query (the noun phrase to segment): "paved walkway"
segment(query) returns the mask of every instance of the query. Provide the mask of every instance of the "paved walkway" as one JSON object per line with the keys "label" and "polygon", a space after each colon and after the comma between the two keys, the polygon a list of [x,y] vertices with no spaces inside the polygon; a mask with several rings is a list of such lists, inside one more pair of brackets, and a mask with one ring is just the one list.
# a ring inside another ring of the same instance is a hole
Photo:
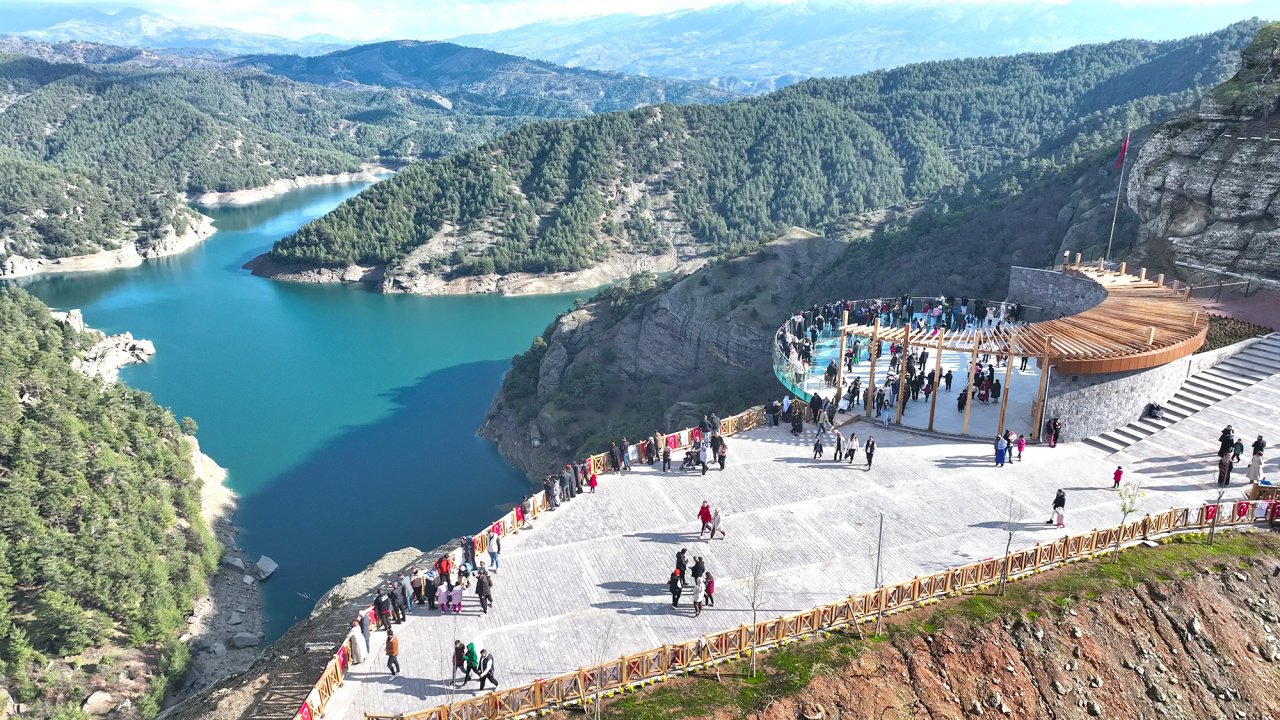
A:
{"label": "paved walkway", "polygon": [[[593,664],[601,660],[751,622],[746,583],[755,556],[765,562],[762,618],[798,611],[872,588],[879,513],[884,512],[884,579],[898,580],[997,555],[1005,546],[1005,527],[1012,507],[1016,548],[1059,537],[1062,532],[1044,524],[1056,487],[1068,490],[1068,532],[1118,524],[1122,513],[1110,485],[1117,462],[1141,479],[1146,490],[1139,512],[1194,505],[1214,498],[1212,455],[1219,429],[1230,421],[1246,438],[1271,431],[1279,420],[1280,380],[1280,375],[1152,436],[1116,458],[1083,443],[1029,449],[1024,461],[995,469],[986,446],[914,436],[859,422],[844,426],[865,438],[871,432],[880,444],[873,469],[866,471],[861,451],[855,465],[811,460],[812,430],[796,439],[784,428],[763,428],[729,438],[730,462],[725,472],[660,474],[648,468],[602,477],[598,494],[581,496],[506,541],[494,590],[497,605],[481,616],[473,595],[467,597],[461,616],[414,613],[400,631],[403,676],[392,680],[385,669],[381,633],[374,635],[374,656],[353,669],[325,716],[357,720],[365,712],[407,712],[475,694],[475,682],[464,692],[449,688],[450,651],[454,637],[489,649],[496,657],[497,675],[506,687]],[[674,611],[664,585],[681,546],[702,557],[717,580],[717,605],[693,619],[687,596]],[[704,498],[722,509],[727,540],[699,541],[694,513]]]}

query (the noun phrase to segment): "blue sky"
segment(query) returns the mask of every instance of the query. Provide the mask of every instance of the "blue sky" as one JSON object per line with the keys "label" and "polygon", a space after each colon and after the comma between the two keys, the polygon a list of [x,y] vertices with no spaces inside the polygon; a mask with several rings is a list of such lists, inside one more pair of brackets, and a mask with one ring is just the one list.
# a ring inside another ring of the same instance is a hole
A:
{"label": "blue sky", "polygon": [[[213,25],[296,38],[312,34],[327,34],[345,38],[364,40],[401,38],[445,39],[464,34],[491,32],[539,21],[627,12],[648,15],[721,4],[727,0],[254,0],[114,0],[106,3],[92,0],[67,0],[70,4],[99,6],[106,11],[131,6],[150,10],[186,23]],[[1249,0],[1115,0],[1120,5],[1241,5]],[[1025,0],[914,0],[914,4],[961,2],[1021,2]],[[797,2],[839,3],[856,0],[752,0],[762,4]],[[857,0],[858,4],[897,4],[902,0]],[[1065,5],[1071,0],[1047,0]],[[1188,33],[1209,28],[1188,28]]]}

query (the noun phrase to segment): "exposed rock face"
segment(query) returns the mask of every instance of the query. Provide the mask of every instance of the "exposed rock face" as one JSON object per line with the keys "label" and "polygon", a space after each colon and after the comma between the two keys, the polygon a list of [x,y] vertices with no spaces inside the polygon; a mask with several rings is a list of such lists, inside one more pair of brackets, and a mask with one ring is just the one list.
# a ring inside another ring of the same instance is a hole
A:
{"label": "exposed rock face", "polygon": [[[1128,187],[1129,200],[1142,219],[1137,250],[1151,268],[1173,274],[1175,262],[1180,261],[1223,271],[1280,280],[1280,116],[1265,120],[1229,117],[1218,112],[1212,101],[1205,101],[1196,115],[1163,124],[1141,150]],[[1179,274],[1186,275],[1189,270],[1179,267]]]}
{"label": "exposed rock face", "polygon": [[108,383],[116,382],[119,370],[126,365],[147,362],[155,353],[155,347],[150,340],[136,339],[128,332],[122,334],[105,337],[88,350],[79,364],[79,369],[88,377],[98,376]]}
{"label": "exposed rock face", "polygon": [[584,450],[598,452],[625,434],[631,440],[692,425],[713,410],[726,417],[782,392],[771,371],[772,333],[801,302],[812,278],[823,272],[847,246],[843,243],[798,232],[769,244],[757,253],[699,271],[679,281],[667,291],[620,312],[605,302],[593,303],[560,317],[546,340],[546,349],[527,382],[533,387],[527,395],[514,395],[509,382],[493,401],[480,434],[495,441],[505,456],[534,479]]}

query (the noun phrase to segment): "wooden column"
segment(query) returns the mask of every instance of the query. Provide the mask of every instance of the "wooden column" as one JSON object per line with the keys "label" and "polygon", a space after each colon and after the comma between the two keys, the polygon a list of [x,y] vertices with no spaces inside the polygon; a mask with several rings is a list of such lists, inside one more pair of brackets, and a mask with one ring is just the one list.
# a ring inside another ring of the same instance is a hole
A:
{"label": "wooden column", "polygon": [[1127,272],[1127,262],[1121,262],[1119,266],[1118,273],[1120,275],[1125,275]]}
{"label": "wooden column", "polygon": [[909,319],[904,325],[904,341],[900,357],[898,386],[899,390],[898,398],[898,402],[895,409],[895,424],[901,424],[902,411],[905,405],[905,393],[909,391],[905,388],[906,376],[906,365],[910,352],[910,347],[911,325]]}
{"label": "wooden column", "polygon": [[1076,252],[1074,259],[1074,265],[1078,267],[1081,265],[1082,259],[1082,253]]}
{"label": "wooden column", "polygon": [[873,331],[869,348],[869,377],[867,387],[870,391],[864,399],[864,415],[869,418],[872,417],[875,382],[876,357],[879,346],[879,336],[880,320],[879,313],[877,313],[873,324]]}
{"label": "wooden column", "polygon": [[940,386],[942,374],[941,359],[943,350],[943,340],[946,330],[939,331],[936,349],[935,367],[933,388],[930,407],[930,412],[928,426],[928,430],[933,431],[937,400],[940,391]]}
{"label": "wooden column", "polygon": [[846,327],[848,323],[848,310],[842,310],[840,329],[840,336],[838,344],[837,370],[836,385],[836,395],[834,399],[838,409],[839,402],[843,394],[843,380],[845,364],[844,358],[846,346]]}
{"label": "wooden column", "polygon": [[1048,379],[1050,370],[1049,364],[1052,336],[1046,336],[1045,341],[1044,352],[1041,359],[1040,368],[1040,380],[1037,397],[1034,405],[1033,416],[1033,424],[1031,439],[1038,442],[1041,438],[1041,434],[1044,421],[1044,411],[1047,400]]}
{"label": "wooden column", "polygon": [[1140,280],[1145,281],[1147,274],[1147,268],[1143,267],[1144,268],[1140,268],[1139,277]]}
{"label": "wooden column", "polygon": [[1002,395],[1000,412],[997,427],[997,434],[1003,434],[1007,410],[1010,394],[1011,383],[1012,363],[1017,348],[1015,339],[1011,336],[1008,350],[1009,354],[1007,358],[1006,371]]}
{"label": "wooden column", "polygon": [[1158,275],[1155,281],[1157,285],[1162,286],[1164,285],[1165,277],[1164,273]]}
{"label": "wooden column", "polygon": [[965,409],[962,428],[962,434],[967,434],[971,412],[973,404],[976,400],[972,392],[977,387],[972,385],[973,379],[972,370],[977,362],[978,353],[981,335],[981,330],[975,327],[973,341],[973,349],[971,354],[970,363],[967,371],[969,374],[965,392],[970,393],[969,397],[965,399]]}

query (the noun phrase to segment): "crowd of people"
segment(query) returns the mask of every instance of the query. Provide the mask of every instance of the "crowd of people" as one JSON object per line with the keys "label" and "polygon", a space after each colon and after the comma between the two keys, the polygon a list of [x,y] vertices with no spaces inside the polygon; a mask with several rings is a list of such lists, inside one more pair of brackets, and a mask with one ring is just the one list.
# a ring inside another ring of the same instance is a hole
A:
{"label": "crowd of people", "polygon": [[[1229,487],[1235,464],[1241,462],[1245,448],[1243,440],[1236,435],[1232,425],[1228,425],[1220,432],[1216,479],[1217,485],[1222,488]],[[1266,443],[1262,435],[1258,435],[1251,445],[1251,454],[1246,476],[1250,483],[1258,483],[1263,480],[1262,465]]]}

